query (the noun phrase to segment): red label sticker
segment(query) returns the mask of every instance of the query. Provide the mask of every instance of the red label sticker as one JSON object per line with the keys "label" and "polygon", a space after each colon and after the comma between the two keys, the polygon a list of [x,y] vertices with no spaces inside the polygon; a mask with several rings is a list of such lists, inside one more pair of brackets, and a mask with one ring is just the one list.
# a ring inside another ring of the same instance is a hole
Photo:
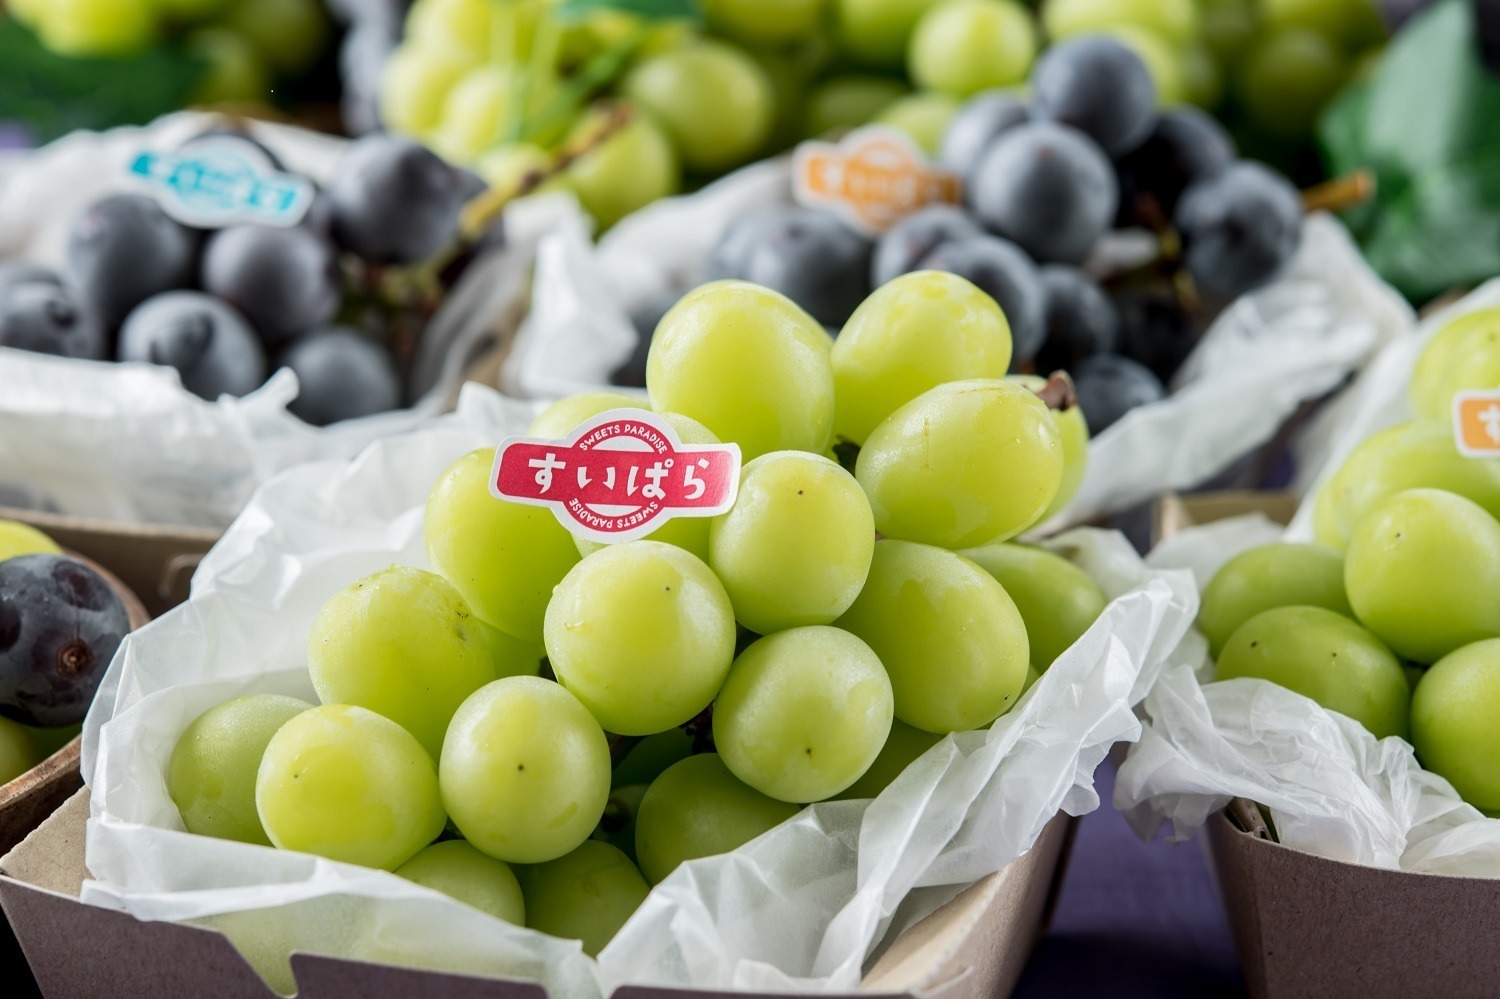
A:
{"label": "red label sticker", "polygon": [[733,506],[740,474],[740,449],[736,444],[684,445],[668,423],[649,411],[617,408],[589,419],[563,440],[523,437],[508,438],[498,447],[491,478],[492,495],[514,502],[550,507],[569,532],[600,542],[618,542],[641,538],[674,517],[705,517],[723,514]]}
{"label": "red label sticker", "polygon": [[1500,457],[1500,390],[1468,390],[1457,393],[1454,398],[1453,413],[1456,446],[1461,454],[1468,457],[1485,458]]}
{"label": "red label sticker", "polygon": [[870,233],[881,234],[910,213],[933,203],[957,203],[962,195],[959,175],[932,167],[923,153],[904,132],[885,126],[868,126],[853,131],[836,144],[818,141],[800,143],[794,154],[793,171],[794,194],[798,202],[809,207],[827,207],[839,213],[850,223]]}

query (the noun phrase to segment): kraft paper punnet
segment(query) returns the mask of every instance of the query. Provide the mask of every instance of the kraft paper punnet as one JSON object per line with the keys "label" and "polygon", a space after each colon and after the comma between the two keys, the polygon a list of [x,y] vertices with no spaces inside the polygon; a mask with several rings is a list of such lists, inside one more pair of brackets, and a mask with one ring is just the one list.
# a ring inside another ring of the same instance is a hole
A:
{"label": "kraft paper punnet", "polygon": [[274,986],[290,988],[289,950],[540,980],[555,997],[608,995],[620,983],[811,992],[852,989],[883,942],[1027,851],[1059,811],[1080,815],[1098,806],[1092,773],[1114,742],[1136,738],[1140,727],[1132,709],[1186,633],[1198,605],[1188,574],[1149,570],[1118,533],[1080,529],[1048,543],[1087,570],[1113,600],[1100,619],[991,730],[953,736],[936,745],[876,800],[821,803],[731,854],[687,863],[659,885],[596,963],[577,946],[496,920],[393,875],[300,854],[188,835],[165,791],[164,770],[178,734],[197,713],[230,697],[269,690],[314,699],[304,660],[311,620],[329,595],[394,562],[424,567],[421,514],[430,485],[454,458],[523,429],[531,413],[524,405],[472,384],[461,395],[458,411],[418,431],[381,441],[351,462],[321,462],[292,469],[267,482],[204,562],[188,602],[128,639],[107,675],[85,727],[83,769],[91,794],[84,901],[152,920],[190,921],[222,930]]}

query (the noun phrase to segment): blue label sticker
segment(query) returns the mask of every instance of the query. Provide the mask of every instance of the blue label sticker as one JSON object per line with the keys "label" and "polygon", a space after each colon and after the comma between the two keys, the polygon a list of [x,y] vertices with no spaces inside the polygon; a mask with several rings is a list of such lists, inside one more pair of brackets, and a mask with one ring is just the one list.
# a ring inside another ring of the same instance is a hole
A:
{"label": "blue label sticker", "polygon": [[216,228],[246,221],[284,227],[298,224],[306,214],[315,194],[314,186],[306,178],[279,170],[270,158],[249,142],[229,136],[213,136],[191,141],[174,152],[141,151],[130,164],[129,172],[148,186],[163,210],[180,222],[197,227]]}

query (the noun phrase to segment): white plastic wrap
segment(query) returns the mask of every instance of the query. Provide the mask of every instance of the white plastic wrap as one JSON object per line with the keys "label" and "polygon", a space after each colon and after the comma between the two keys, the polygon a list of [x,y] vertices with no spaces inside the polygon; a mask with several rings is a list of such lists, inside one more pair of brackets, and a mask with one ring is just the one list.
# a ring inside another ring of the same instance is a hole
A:
{"label": "white plastic wrap", "polygon": [[[259,483],[280,470],[306,460],[352,456],[380,436],[413,428],[440,411],[462,378],[462,369],[502,315],[524,304],[536,239],[576,209],[567,201],[539,199],[518,206],[506,216],[508,247],[475,260],[426,328],[411,380],[422,396],[412,408],[316,429],[284,410],[299,391],[295,377],[285,369],[247,397],[207,402],[183,389],[174,370],[149,365],[78,361],[0,348],[0,505],[32,506],[63,513],[121,521],[220,527],[227,525]],[[74,133],[39,150],[0,154],[0,259],[21,258],[60,268],[69,229],[76,216],[97,198],[128,188],[127,164],[141,148],[171,148],[215,122],[215,117],[183,112],[145,127]],[[340,140],[289,127],[255,124],[252,132],[289,168],[321,181],[330,178],[345,144]]]}
{"label": "white plastic wrap", "polygon": [[874,802],[821,803],[730,855],[687,863],[659,885],[596,963],[575,946],[497,921],[390,874],[266,848],[188,835],[166,793],[163,772],[178,734],[197,713],[227,698],[259,690],[313,697],[303,654],[312,618],[327,597],[362,576],[397,562],[424,566],[420,524],[428,487],[453,458],[523,427],[530,413],[520,403],[469,385],[456,412],[417,432],[380,441],[354,461],[310,464],[287,471],[266,484],[202,564],[190,602],[129,637],[112,665],[85,725],[83,770],[92,793],[84,900],[151,919],[196,920],[222,928],[278,987],[291,988],[286,953],[301,950],[542,979],[557,997],[606,994],[619,982],[815,991],[853,987],[864,963],[891,926],[907,926],[972,882],[1023,855],[1059,808],[1078,815],[1098,805],[1091,774],[1114,742],[1134,738],[1140,728],[1132,709],[1196,613],[1196,592],[1187,574],[1149,571],[1118,534],[1082,529],[1049,543],[1084,567],[1113,599],[1099,621],[989,730],[941,741]]}

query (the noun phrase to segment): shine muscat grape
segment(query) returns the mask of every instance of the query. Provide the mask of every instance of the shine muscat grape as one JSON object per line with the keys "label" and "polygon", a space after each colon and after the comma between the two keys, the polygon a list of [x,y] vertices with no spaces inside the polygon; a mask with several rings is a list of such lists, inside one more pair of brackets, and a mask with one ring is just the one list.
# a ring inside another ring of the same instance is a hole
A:
{"label": "shine muscat grape", "polygon": [[[1040,398],[1057,384],[1005,377],[1012,347],[1005,313],[978,288],[956,275],[921,271],[894,280],[859,306],[835,352],[814,320],[779,292],[732,280],[702,287],[665,316],[648,358],[648,394],[684,441],[740,443],[746,461],[732,508],[717,517],[673,521],[645,539],[608,544],[571,536],[549,510],[493,498],[488,488],[493,449],[462,456],[433,486],[425,521],[431,571],[395,565],[330,596],[309,629],[307,663],[320,705],[260,694],[209,708],[182,732],[167,783],[188,830],[383,868],[498,917],[602,949],[656,884],[684,863],[736,849],[825,798],[877,795],[945,734],[979,729],[999,719],[1104,610],[1104,596],[1083,572],[1055,554],[1001,542],[1035,523],[1053,504],[1065,476],[1086,459],[1080,412],[1055,412]],[[593,393],[558,402],[539,415],[529,433],[565,437],[583,419],[641,403],[625,395]],[[856,426],[865,440],[853,473],[824,454],[836,426]],[[931,431],[925,454],[912,441],[924,424]],[[446,824],[461,838],[434,842]]]}

